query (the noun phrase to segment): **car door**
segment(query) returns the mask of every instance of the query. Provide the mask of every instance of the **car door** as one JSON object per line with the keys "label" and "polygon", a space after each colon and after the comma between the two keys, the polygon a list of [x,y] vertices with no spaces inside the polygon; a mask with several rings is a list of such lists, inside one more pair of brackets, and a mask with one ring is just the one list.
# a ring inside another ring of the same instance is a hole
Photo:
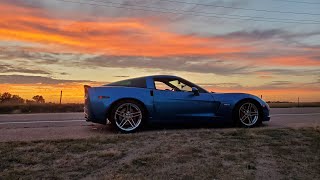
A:
{"label": "car door", "polygon": [[219,103],[215,102],[212,95],[209,93],[199,93],[199,95],[195,95],[193,92],[187,91],[176,91],[168,89],[155,89],[154,92],[154,101],[155,119],[163,121],[175,121],[179,122],[188,121],[203,121],[212,120],[219,105]]}

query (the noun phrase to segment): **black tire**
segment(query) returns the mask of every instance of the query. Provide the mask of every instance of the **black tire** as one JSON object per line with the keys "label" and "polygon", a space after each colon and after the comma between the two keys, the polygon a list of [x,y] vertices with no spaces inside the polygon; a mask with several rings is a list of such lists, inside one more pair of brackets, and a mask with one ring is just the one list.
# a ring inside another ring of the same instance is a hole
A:
{"label": "black tire", "polygon": [[[130,133],[135,132],[142,129],[143,125],[144,126],[147,113],[143,105],[137,101],[133,100],[122,100],[113,105],[111,112],[108,119],[109,119],[113,127],[117,130],[123,133]],[[130,107],[129,109],[127,108]]]}
{"label": "black tire", "polygon": [[262,113],[260,105],[256,102],[252,100],[246,100],[241,102],[235,107],[234,114],[234,121],[237,127],[245,127],[249,128],[253,127],[260,126],[262,122]]}

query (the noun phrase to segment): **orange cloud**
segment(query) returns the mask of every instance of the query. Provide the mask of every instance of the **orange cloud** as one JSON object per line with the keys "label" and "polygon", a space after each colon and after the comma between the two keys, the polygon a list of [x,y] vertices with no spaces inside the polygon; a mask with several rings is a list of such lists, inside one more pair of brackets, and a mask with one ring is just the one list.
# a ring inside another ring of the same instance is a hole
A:
{"label": "orange cloud", "polygon": [[160,27],[150,25],[145,23],[146,19],[130,19],[132,18],[114,20],[110,18],[97,21],[78,21],[76,22],[71,20],[47,18],[44,13],[39,9],[31,9],[23,8],[11,5],[4,5],[0,7],[1,16],[0,27],[0,40],[11,40],[40,43],[49,50],[64,52],[68,51],[90,53],[104,53],[114,55],[143,56],[154,56],[152,57],[179,55],[210,55],[220,53],[238,52],[250,49],[244,46],[239,47],[234,45],[235,41],[225,39],[218,37],[203,37],[187,35],[180,35],[173,33],[163,31]]}
{"label": "orange cloud", "polygon": [[[270,53],[271,57],[266,56],[265,58],[263,55],[256,57],[249,57],[250,53],[248,53],[248,57],[242,56],[238,56],[240,55],[229,53],[231,54],[225,54],[219,55],[220,58],[225,60],[227,61],[231,59],[235,59],[241,61],[241,62],[249,64],[253,66],[257,65],[272,66],[290,66],[294,67],[299,66],[320,66],[320,60],[313,59],[315,58],[313,57],[318,57],[320,54],[319,55],[319,50],[317,51],[315,50],[306,52],[306,54],[304,55],[273,55],[271,49],[269,53]],[[291,51],[294,53],[294,50]],[[300,49],[295,49],[298,50]]]}
{"label": "orange cloud", "polygon": [[[291,51],[300,50],[305,50],[313,53],[309,54],[296,56],[292,55],[288,56],[279,55],[272,56],[272,49],[281,49],[285,45],[274,43],[253,44],[250,39],[232,37],[228,36],[216,36],[206,37],[191,35],[180,35],[176,33],[165,31],[165,27],[156,26],[152,24],[150,19],[118,18],[100,18],[95,21],[76,21],[58,18],[50,18],[46,12],[41,9],[28,7],[16,6],[12,4],[1,3],[0,10],[0,40],[10,40],[35,43],[39,46],[31,48],[25,48],[25,50],[30,51],[59,52],[73,52],[99,54],[105,54],[121,56],[149,56],[153,57],[176,56],[186,56],[191,55],[208,56],[217,59],[232,62],[229,64],[240,64],[243,66],[255,66],[259,65],[266,66],[320,66],[320,61],[312,58],[319,57],[319,49],[315,48],[298,47],[288,48]],[[250,57],[250,53],[261,53],[261,56]],[[269,54],[273,57],[267,57],[262,54]]]}
{"label": "orange cloud", "polygon": [[[284,66],[319,66],[320,62],[312,58],[314,56],[319,57],[319,49],[309,48],[305,50],[314,52],[310,54],[295,56],[285,56],[281,55],[272,57],[265,57],[263,56],[250,58],[245,55],[241,57],[238,53],[250,54],[256,52],[266,52],[265,46],[279,49],[284,48],[282,44],[269,43],[263,45],[263,47],[250,44],[250,39],[237,38],[218,36],[205,37],[192,35],[180,35],[176,33],[165,31],[163,27],[152,25],[151,19],[121,18],[100,18],[95,21],[76,21],[67,19],[55,18],[50,18],[42,9],[18,6],[2,3],[0,7],[0,40],[11,40],[41,44],[38,47],[26,50],[31,51],[62,52],[73,52],[97,54],[105,54],[121,56],[145,56],[154,57],[177,56],[185,56],[192,55],[209,56],[227,61],[237,62],[237,60],[247,65]],[[289,48],[290,51],[295,51],[296,49]],[[301,46],[300,50],[305,49]]]}
{"label": "orange cloud", "polygon": [[318,61],[311,58],[313,57],[308,57],[308,55],[304,56],[290,56],[276,57],[268,59],[268,64],[276,65],[293,66],[320,66],[320,61]]}

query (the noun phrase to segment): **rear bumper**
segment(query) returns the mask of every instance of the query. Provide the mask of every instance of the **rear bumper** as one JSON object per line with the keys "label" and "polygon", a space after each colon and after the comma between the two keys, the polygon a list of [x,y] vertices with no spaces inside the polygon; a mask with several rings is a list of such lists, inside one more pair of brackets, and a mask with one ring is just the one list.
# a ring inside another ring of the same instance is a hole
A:
{"label": "rear bumper", "polygon": [[94,119],[93,115],[92,114],[87,107],[84,107],[84,114],[86,121],[92,122]]}
{"label": "rear bumper", "polygon": [[104,124],[105,126],[106,122],[106,118],[98,118],[92,113],[94,112],[90,110],[90,107],[85,106],[84,109],[84,115],[87,122],[91,122],[95,123]]}

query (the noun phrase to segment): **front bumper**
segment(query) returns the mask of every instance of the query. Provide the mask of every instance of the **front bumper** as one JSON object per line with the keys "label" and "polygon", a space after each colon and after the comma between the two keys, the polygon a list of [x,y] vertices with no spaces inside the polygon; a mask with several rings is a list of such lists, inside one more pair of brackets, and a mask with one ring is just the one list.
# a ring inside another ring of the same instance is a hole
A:
{"label": "front bumper", "polygon": [[266,107],[263,107],[263,116],[262,121],[270,121],[270,108],[268,106],[264,106]]}

